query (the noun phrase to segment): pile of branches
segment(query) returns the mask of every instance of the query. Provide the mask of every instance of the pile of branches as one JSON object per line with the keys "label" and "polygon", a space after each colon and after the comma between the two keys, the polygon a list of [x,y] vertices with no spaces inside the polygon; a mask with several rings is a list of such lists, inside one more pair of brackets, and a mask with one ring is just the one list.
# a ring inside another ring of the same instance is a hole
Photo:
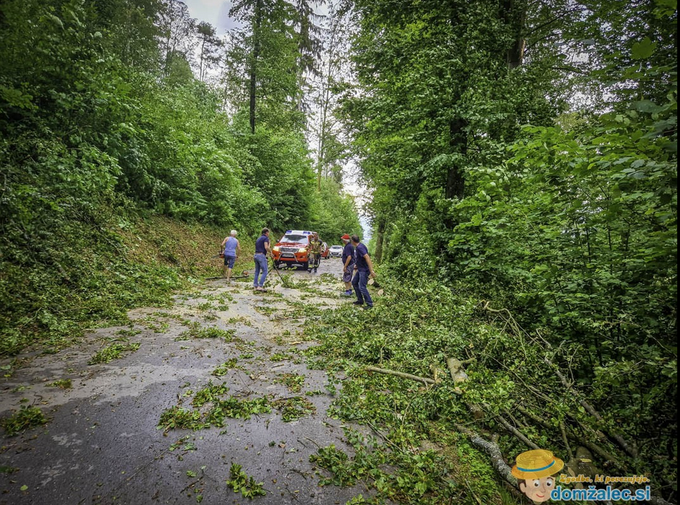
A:
{"label": "pile of branches", "polygon": [[[614,475],[619,476],[650,475],[634,441],[630,440],[589,401],[587,395],[580,389],[568,365],[573,357],[565,357],[565,348],[556,348],[538,333],[531,335],[520,326],[507,309],[496,310],[484,301],[478,308],[489,315],[493,324],[500,324],[504,332],[513,335],[513,351],[501,350],[500,355],[513,354],[513,359],[499,359],[499,349],[492,353],[488,346],[501,345],[487,341],[486,347],[474,352],[474,346],[466,347],[467,357],[448,357],[446,361],[448,369],[445,376],[436,366],[431,366],[432,378],[374,366],[364,366],[365,371],[390,375],[420,382],[428,387],[434,387],[444,380],[453,380],[457,400],[465,404],[473,421],[469,423],[456,423],[456,429],[468,437],[471,444],[488,455],[495,470],[513,492],[519,494],[516,479],[512,476],[508,462],[513,460],[504,456],[498,442],[500,433],[508,434],[527,449],[543,449],[534,440],[544,436],[557,442],[561,454],[567,455],[566,471],[573,476],[582,475],[593,478],[597,475]],[[480,368],[499,370],[511,377],[526,394],[515,394],[502,406],[477,400],[474,381],[469,381],[468,373]],[[538,359],[543,367],[530,371],[516,367],[518,360],[534,366]],[[672,505],[668,500],[653,494],[649,503],[657,505]],[[652,486],[653,493],[660,487]]]}

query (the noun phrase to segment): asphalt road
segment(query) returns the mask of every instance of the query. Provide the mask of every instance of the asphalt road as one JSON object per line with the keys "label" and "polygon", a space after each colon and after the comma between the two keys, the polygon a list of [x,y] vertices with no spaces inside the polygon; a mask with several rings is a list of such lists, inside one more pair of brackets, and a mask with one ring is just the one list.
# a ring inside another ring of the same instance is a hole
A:
{"label": "asphalt road", "polygon": [[[328,310],[352,300],[341,298],[340,259],[323,260],[317,274],[284,270],[286,288],[274,271],[269,273],[267,294],[252,292],[252,277],[228,284],[223,280],[206,281],[196,292],[177,296],[172,309],[145,308],[129,312],[131,325],[89,331],[78,346],[52,355],[26,352],[17,357],[23,365],[9,374],[9,359],[0,362],[7,376],[0,380],[0,418],[8,418],[24,406],[39,407],[49,422],[11,437],[4,434],[0,451],[0,505],[39,504],[243,504],[341,504],[363,491],[358,488],[319,487],[319,478],[309,456],[329,444],[351,453],[344,440],[341,422],[326,415],[333,398],[325,371],[308,369],[300,351],[314,344],[304,334],[305,317],[314,317],[313,307]],[[301,396],[312,402],[317,412],[286,423],[277,409],[267,414],[254,415],[249,419],[228,419],[224,428],[159,430],[161,414],[174,406],[191,408],[191,394],[210,384],[226,384],[234,398],[251,399],[265,396],[272,400]],[[248,500],[225,485],[233,462],[262,484],[267,495]],[[88,364],[93,355],[115,342],[140,344],[139,348],[105,364]],[[234,340],[186,337],[193,322],[196,328],[215,328],[234,331]],[[302,390],[296,393],[280,381],[285,373],[305,376]],[[238,365],[222,376],[212,374],[218,366],[236,357]],[[72,387],[63,390],[54,382],[70,379]]]}

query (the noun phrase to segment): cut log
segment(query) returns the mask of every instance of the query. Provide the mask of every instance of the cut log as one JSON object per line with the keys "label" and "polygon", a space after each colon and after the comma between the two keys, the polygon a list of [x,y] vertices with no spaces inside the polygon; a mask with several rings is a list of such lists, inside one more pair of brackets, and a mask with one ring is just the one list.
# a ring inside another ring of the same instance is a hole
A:
{"label": "cut log", "polygon": [[[448,357],[446,361],[454,384],[457,384],[465,381],[469,378],[463,370],[463,365],[471,363],[475,361],[475,358],[467,360],[461,361],[455,358]],[[484,411],[477,405],[466,403],[466,405],[476,420],[481,420],[484,416]],[[461,389],[456,386],[452,391],[460,396],[463,393]]]}
{"label": "cut log", "polygon": [[446,361],[452,377],[454,384],[458,384],[467,380],[468,376],[463,369],[463,363],[459,360],[455,358],[449,357]]}

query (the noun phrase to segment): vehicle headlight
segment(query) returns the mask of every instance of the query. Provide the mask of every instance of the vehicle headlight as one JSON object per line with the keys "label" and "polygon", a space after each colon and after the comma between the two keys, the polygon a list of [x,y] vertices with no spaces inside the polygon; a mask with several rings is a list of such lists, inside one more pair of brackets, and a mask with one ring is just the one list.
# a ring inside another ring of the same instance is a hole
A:
{"label": "vehicle headlight", "polygon": [[308,251],[304,248],[299,248],[298,253],[304,253]]}
{"label": "vehicle headlight", "polygon": [[280,249],[280,247],[278,246],[274,246],[273,248],[273,252],[274,251],[278,252]]}

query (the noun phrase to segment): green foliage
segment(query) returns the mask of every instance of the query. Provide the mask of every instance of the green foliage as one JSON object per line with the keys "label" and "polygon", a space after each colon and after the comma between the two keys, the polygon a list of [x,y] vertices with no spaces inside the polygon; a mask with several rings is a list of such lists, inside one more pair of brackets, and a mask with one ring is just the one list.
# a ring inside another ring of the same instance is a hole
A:
{"label": "green foliage", "polygon": [[301,135],[292,133],[280,133],[268,130],[263,127],[255,134],[248,137],[247,142],[250,155],[243,160],[244,181],[249,185],[259,190],[264,197],[270,210],[267,216],[267,226],[274,230],[283,230],[291,228],[306,229],[305,225],[309,220],[314,180],[304,141]]}
{"label": "green foliage", "polygon": [[[493,2],[407,3],[402,10],[390,9],[390,2],[356,2],[359,30],[353,46],[359,84],[347,92],[342,113],[355,135],[354,149],[361,161],[362,174],[374,189],[371,209],[382,256],[381,276],[416,287],[408,294],[393,294],[386,303],[409,301],[413,306],[403,310],[390,306],[393,327],[382,329],[380,309],[369,317],[370,327],[360,323],[333,334],[339,345],[323,346],[335,359],[382,365],[427,377],[429,365],[443,366],[443,356],[478,359],[468,372],[474,387],[462,386],[463,398],[500,416],[518,406],[539,414],[550,426],[525,425],[526,435],[543,448],[562,435],[553,427],[574,422],[639,441],[641,456],[617,455],[627,470],[648,471],[671,488],[675,472],[667,463],[677,446],[673,398],[677,389],[673,368],[677,365],[677,145],[676,2],[649,2],[642,4],[604,0],[581,5],[562,3],[512,4],[509,12],[501,12]],[[357,386],[345,384],[336,411],[344,417],[394,423],[394,414],[410,406],[388,378],[368,380],[352,367]],[[422,279],[434,277],[465,300],[458,306]],[[571,378],[575,392],[569,397],[552,369],[539,366],[547,360]],[[538,385],[560,399],[543,406],[531,399]],[[603,420],[591,419],[574,398],[594,403]],[[503,441],[504,454],[519,452],[513,441]],[[528,59],[514,58],[526,43]],[[428,319],[432,311],[440,314],[436,325]],[[424,415],[437,413],[419,406]],[[390,404],[381,389],[390,390]],[[422,307],[418,295],[430,304]]]}
{"label": "green foliage", "polygon": [[235,368],[238,361],[238,358],[233,358],[215,368],[211,373],[211,374],[219,377],[227,374],[229,370]]}
{"label": "green foliage", "polygon": [[191,338],[196,339],[222,339],[226,342],[231,342],[234,338],[235,330],[224,330],[214,327],[203,327],[198,323],[193,323],[190,328],[178,336],[178,340],[186,340]]}
{"label": "green foliage", "polygon": [[305,380],[305,376],[293,373],[285,373],[278,377],[273,382],[278,383],[285,385],[291,392],[300,392],[304,384]]}
{"label": "green foliage", "polygon": [[[191,429],[195,430],[211,428],[211,426],[224,427],[226,418],[249,419],[252,415],[272,412],[267,397],[257,398],[250,400],[232,397],[224,398],[230,389],[225,384],[215,385],[210,382],[206,387],[195,393],[191,403],[193,408],[189,409],[176,405],[164,411],[160,418],[158,428],[166,430],[175,429]],[[193,394],[189,391],[187,395]]]}
{"label": "green foliage", "polygon": [[243,470],[241,465],[232,462],[230,469],[230,478],[226,482],[227,486],[232,489],[236,493],[241,493],[246,498],[252,499],[258,496],[262,496],[267,495],[262,482],[256,482],[254,478],[246,474]]}
{"label": "green foliage", "polygon": [[139,349],[141,345],[140,343],[130,343],[125,339],[118,339],[123,341],[114,342],[96,353],[88,362],[88,364],[104,364],[121,357],[124,352],[133,352]]}
{"label": "green foliage", "polygon": [[6,436],[10,437],[33,427],[42,425],[48,422],[40,408],[36,407],[30,407],[22,406],[19,411],[18,411],[8,418],[2,419],[1,424],[5,431]]}
{"label": "green foliage", "polygon": [[189,410],[178,406],[174,406],[169,409],[164,411],[161,415],[158,427],[163,429],[166,431],[172,429],[191,429],[195,430],[207,427],[204,423],[201,422],[201,413],[197,411]]}
{"label": "green foliage", "polygon": [[280,352],[272,354],[269,358],[269,360],[274,362],[278,362],[290,359],[291,359],[295,356],[292,353],[288,352]]}
{"label": "green foliage", "polygon": [[[145,0],[133,4],[120,0],[102,2],[71,0],[11,0],[4,2],[0,30],[2,67],[0,71],[0,176],[4,182],[0,208],[0,302],[4,309],[0,317],[0,354],[14,353],[41,338],[55,347],[67,345],[86,323],[100,319],[121,320],[129,307],[167,302],[169,291],[180,286],[185,275],[194,275],[194,259],[190,262],[170,244],[159,244],[167,254],[162,263],[134,256],[131,246],[138,237],[126,235],[141,218],[161,214],[192,223],[197,221],[225,228],[238,228],[244,237],[265,225],[281,229],[312,221],[313,177],[300,129],[263,129],[256,138],[245,138],[238,117],[230,118],[223,111],[223,95],[191,76],[189,41],[196,29],[177,3]],[[272,105],[291,90],[272,87]],[[209,39],[210,27],[203,25],[200,33]],[[271,117],[280,118],[274,106]],[[213,56],[203,52],[204,62]]]}
{"label": "green foliage", "polygon": [[[431,451],[424,451],[415,454],[407,451],[392,450],[379,444],[375,438],[365,438],[358,433],[346,428],[345,433],[354,450],[352,459],[333,445],[319,449],[316,454],[310,455],[310,462],[330,472],[331,477],[320,479],[320,485],[354,486],[358,481],[363,481],[376,491],[374,499],[378,503],[382,503],[386,500],[399,503],[418,504],[433,504],[445,503],[459,497],[459,489],[449,475],[453,469],[443,457]],[[394,468],[396,471],[387,471],[386,468]],[[367,503],[362,500],[354,503]]]}
{"label": "green foliage", "polygon": [[61,389],[70,389],[73,387],[72,384],[72,380],[70,379],[60,379],[58,380],[53,382],[49,384],[50,386],[57,387]]}
{"label": "green foliage", "polygon": [[[473,494],[488,496],[488,502],[498,503],[500,499],[487,458],[457,439],[458,425],[471,426],[472,419],[466,405],[481,405],[487,417],[478,423],[477,430],[491,429],[499,433],[505,433],[495,416],[516,419],[525,435],[536,444],[558,454],[566,454],[559,423],[587,438],[592,429],[620,434],[626,439],[636,441],[640,456],[631,459],[617,447],[606,443],[606,448],[631,471],[651,474],[660,482],[672,483],[674,472],[668,456],[675,450],[673,402],[667,401],[676,394],[675,361],[658,346],[647,345],[639,350],[642,355],[638,361],[617,360],[597,370],[588,382],[578,380],[566,389],[554,369],[575,378],[589,374],[589,354],[584,347],[550,345],[554,335],[549,332],[526,333],[505,310],[489,309],[489,302],[433,282],[420,281],[418,287],[380,276],[385,294],[369,314],[348,307],[325,313],[318,325],[306,328],[306,332],[321,343],[305,352],[311,358],[316,358],[314,366],[323,366],[330,370],[343,369],[347,375],[329,413],[341,419],[377,427],[390,448],[411,451],[425,440],[433,441],[458,462],[456,473],[466,482],[474,482]],[[417,382],[393,376],[365,372],[364,364],[431,378],[435,368],[443,382],[426,388]],[[450,357],[475,360],[466,366],[467,380],[456,386],[449,377],[446,360]],[[502,436],[499,441],[502,453],[510,458],[526,449],[513,438]],[[601,420],[589,415],[580,404],[585,399],[601,413]],[[545,420],[546,424],[537,424],[535,418],[525,416],[525,410]],[[341,457],[331,451],[329,457]]]}
{"label": "green foliage", "polygon": [[200,407],[208,403],[213,403],[219,399],[219,397],[227,393],[229,389],[225,384],[217,385],[213,385],[211,382],[209,385],[196,393],[192,402],[193,407]]}
{"label": "green foliage", "polygon": [[280,411],[284,422],[294,421],[302,417],[316,413],[316,408],[308,399],[298,396],[295,397],[275,399],[271,404],[272,406]]}
{"label": "green foliage", "polygon": [[342,194],[340,185],[332,179],[322,178],[320,191],[314,194],[309,225],[310,229],[317,231],[321,239],[327,242],[329,246],[335,244],[341,244],[339,237],[347,233],[363,236],[362,228],[358,218],[356,206],[351,196]]}

